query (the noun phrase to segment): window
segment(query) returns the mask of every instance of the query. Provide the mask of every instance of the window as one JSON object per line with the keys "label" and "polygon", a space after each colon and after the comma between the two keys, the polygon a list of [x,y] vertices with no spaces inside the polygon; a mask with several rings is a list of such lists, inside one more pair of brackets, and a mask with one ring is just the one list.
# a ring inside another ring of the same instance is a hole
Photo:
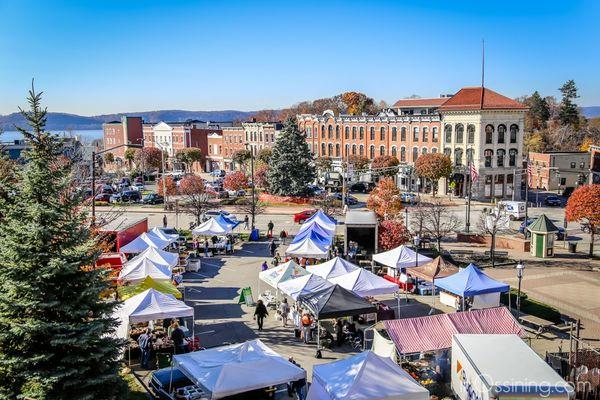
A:
{"label": "window", "polygon": [[361,126],[359,130],[359,139],[362,140],[364,139],[364,127]]}
{"label": "window", "polygon": [[393,141],[397,141],[397,129],[396,127],[392,127],[391,140]]}
{"label": "window", "polygon": [[400,161],[402,162],[406,162],[406,149],[403,145],[400,150]]}
{"label": "window", "polygon": [[323,138],[324,140],[325,136],[325,131],[326,129],[324,125],[322,125],[321,128],[321,138]]}
{"label": "window", "polygon": [[445,131],[445,142],[447,143],[451,143],[452,139],[452,126],[450,125],[446,125],[444,129]]}
{"label": "window", "polygon": [[419,154],[419,151],[417,147],[415,147],[413,148],[413,152],[412,159],[413,163],[416,162]]}
{"label": "window", "polygon": [[428,151],[426,147],[423,147],[422,150],[422,154],[425,155],[429,152]]}
{"label": "window", "polygon": [[451,149],[449,148],[445,148],[443,152],[445,156],[451,157],[449,156],[451,156]]}
{"label": "window", "polygon": [[504,165],[504,161],[505,153],[506,153],[504,149],[500,149],[498,150],[497,151],[497,167],[503,167]]}
{"label": "window", "polygon": [[385,139],[385,127],[381,127],[380,130],[380,140],[384,141]]}
{"label": "window", "polygon": [[340,129],[339,125],[336,125],[336,139],[339,140],[340,138]]}
{"label": "window", "polygon": [[397,151],[396,146],[392,146],[391,150],[391,154],[393,157],[397,157]]}
{"label": "window", "polygon": [[562,177],[561,176],[559,185],[561,186],[565,186],[566,184],[566,178]]}
{"label": "window", "polygon": [[350,130],[349,127],[345,127],[345,139],[348,140],[349,138],[349,134]]}
{"label": "window", "polygon": [[311,128],[309,127],[307,127],[306,130],[306,136],[309,138],[313,137],[312,136],[311,132]]}
{"label": "window", "polygon": [[370,146],[369,155],[370,159],[374,159],[375,155],[375,149],[374,145],[372,145]]}
{"label": "window", "polygon": [[510,149],[509,152],[509,166],[513,167],[516,166],[516,162],[518,151],[517,149]]}
{"label": "window", "polygon": [[519,129],[518,125],[514,124],[513,123],[510,127],[510,143],[517,143],[517,136]]}
{"label": "window", "polygon": [[463,153],[463,149],[459,148],[456,148],[454,152],[454,164],[457,166],[461,166],[462,164]]}
{"label": "window", "polygon": [[403,141],[406,141],[406,127],[401,127],[401,139],[399,140]]}
{"label": "window", "polygon": [[498,143],[501,144],[505,143],[505,140],[506,126],[502,124],[498,126]]}
{"label": "window", "polygon": [[468,124],[467,127],[467,143],[470,144],[474,144],[475,134],[475,125],[471,124]]}
{"label": "window", "polygon": [[485,162],[484,166],[489,169],[492,165],[493,150],[488,149],[484,151],[484,156]]}
{"label": "window", "polygon": [[428,129],[427,127],[423,127],[422,130],[422,141],[424,142],[428,142]]}
{"label": "window", "polygon": [[357,150],[356,144],[353,144],[352,147],[352,155],[356,155],[356,148]]}
{"label": "window", "polygon": [[455,129],[456,133],[456,143],[460,143],[461,144],[463,143],[464,129],[464,125],[462,124],[457,124]]}
{"label": "window", "polygon": [[381,156],[385,155],[385,146],[380,146],[379,151],[379,155]]}
{"label": "window", "polygon": [[576,167],[576,162],[571,162],[570,164],[570,168],[575,169]]}
{"label": "window", "polygon": [[359,147],[359,152],[360,156],[363,156],[364,154],[364,146],[361,144]]}
{"label": "window", "polygon": [[585,167],[585,163],[584,162],[580,162],[580,169],[584,169]]}
{"label": "window", "polygon": [[328,127],[328,138],[331,139],[333,138],[333,128],[330,124]]}
{"label": "window", "polygon": [[335,147],[335,155],[336,157],[340,157],[340,144],[336,144]]}
{"label": "window", "polygon": [[369,129],[370,135],[370,140],[375,140],[375,129],[374,127],[370,127],[370,131]]}
{"label": "window", "polygon": [[326,151],[326,147],[325,143],[321,143],[321,156],[325,156]]}
{"label": "window", "polygon": [[345,146],[345,152],[344,156],[346,156],[346,157],[350,155],[350,146],[351,145],[347,144]]}
{"label": "window", "polygon": [[437,143],[438,141],[438,129],[437,127],[433,127],[432,130],[432,141]]}
{"label": "window", "polygon": [[419,139],[419,129],[418,127],[414,127],[413,130],[413,141],[417,142]]}
{"label": "window", "polygon": [[263,134],[262,131],[259,135],[259,141],[261,141],[262,143],[263,139]]}
{"label": "window", "polygon": [[431,149],[432,153],[437,153],[437,148],[433,147],[435,148],[432,148],[432,151]]}
{"label": "window", "polygon": [[466,160],[467,164],[469,164],[473,163],[474,159],[473,158],[474,150],[472,149],[467,149],[466,152]]}
{"label": "window", "polygon": [[493,139],[494,127],[491,125],[487,125],[485,128],[485,143],[487,144],[491,144],[493,143]]}
{"label": "window", "polygon": [[352,139],[354,140],[356,139],[356,135],[357,131],[356,127],[352,127]]}

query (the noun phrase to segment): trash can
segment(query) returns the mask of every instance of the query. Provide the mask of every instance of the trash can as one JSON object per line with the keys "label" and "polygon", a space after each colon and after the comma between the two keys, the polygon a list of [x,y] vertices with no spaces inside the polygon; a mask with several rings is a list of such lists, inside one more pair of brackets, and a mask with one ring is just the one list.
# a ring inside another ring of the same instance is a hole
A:
{"label": "trash can", "polygon": [[260,236],[259,234],[259,230],[257,229],[253,229],[251,233],[249,239],[251,241],[258,241]]}
{"label": "trash can", "polygon": [[568,243],[569,245],[569,252],[572,253],[576,253],[577,243],[575,242],[570,242]]}

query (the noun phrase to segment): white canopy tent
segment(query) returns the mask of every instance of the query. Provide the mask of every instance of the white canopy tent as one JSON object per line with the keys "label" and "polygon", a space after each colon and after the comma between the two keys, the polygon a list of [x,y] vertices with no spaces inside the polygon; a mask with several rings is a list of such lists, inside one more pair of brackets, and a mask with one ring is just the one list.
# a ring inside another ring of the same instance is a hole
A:
{"label": "white canopy tent", "polygon": [[219,223],[215,218],[211,218],[197,227],[193,229],[192,234],[196,236],[219,236],[226,235],[232,232],[233,228],[229,225]]}
{"label": "white canopy tent", "polygon": [[178,238],[179,240],[179,235],[175,234],[168,234],[163,231],[159,228],[155,227],[148,232],[149,235],[153,235],[157,237],[162,240],[167,241],[171,244],[177,242]]}
{"label": "white canopy tent", "polygon": [[388,274],[392,276],[396,276],[396,272],[391,270],[397,270],[399,271],[404,268],[409,268],[423,265],[432,261],[432,259],[421,254],[418,254],[413,250],[408,247],[401,245],[401,246],[385,252],[373,255],[373,260],[388,267]]}
{"label": "white canopy tent", "polygon": [[130,260],[128,263],[132,263],[141,259],[145,258],[157,264],[164,265],[171,267],[177,266],[179,262],[179,254],[166,251],[155,248],[150,246],[145,250]]}
{"label": "white canopy tent", "polygon": [[231,345],[173,356],[173,364],[194,383],[210,394],[210,399],[216,399],[295,381],[306,378],[306,371],[288,361],[262,343],[258,338],[244,343]]}
{"label": "white canopy tent", "polygon": [[116,333],[119,338],[127,338],[130,324],[150,321],[159,319],[185,317],[194,317],[194,309],[183,302],[176,299],[170,295],[164,294],[154,289],[149,289],[124,301],[115,311],[113,317],[120,322],[118,327]]}
{"label": "white canopy tent", "polygon": [[398,285],[380,277],[364,269],[358,269],[346,274],[338,276],[334,278],[330,278],[329,281],[334,284],[338,284],[346,289],[347,289],[362,297],[390,294],[398,292]]}
{"label": "white canopy tent", "polygon": [[278,288],[279,283],[283,282],[287,280],[294,279],[308,274],[307,271],[292,260],[289,261],[271,269],[268,269],[259,273],[259,279],[274,288]]}
{"label": "white canopy tent", "polygon": [[124,264],[122,269],[119,274],[118,280],[134,283],[138,283],[144,280],[148,276],[155,280],[170,280],[172,276],[172,267],[162,264],[155,263],[148,258],[138,258],[140,259],[130,261]]}
{"label": "white canopy tent", "polygon": [[326,258],[329,253],[328,248],[320,246],[312,240],[310,236],[307,236],[306,238],[297,243],[290,244],[286,251],[286,254],[289,255],[301,257],[316,258]]}
{"label": "white canopy tent", "polygon": [[389,358],[381,357],[370,351],[366,351],[339,361],[314,366],[312,383],[306,400],[346,399],[361,400],[429,400],[429,392],[417,382],[406,372]]}
{"label": "white canopy tent", "polygon": [[169,242],[161,239],[154,235],[151,235],[145,232],[139,236],[135,239],[126,245],[121,247],[120,250],[121,252],[129,254],[141,253],[149,247],[154,247],[161,250],[169,246]]}
{"label": "white canopy tent", "polygon": [[297,300],[299,296],[318,291],[333,285],[331,283],[319,276],[312,274],[308,274],[297,278],[288,280],[287,280],[278,284],[278,289],[295,300]]}
{"label": "white canopy tent", "polygon": [[320,264],[307,266],[307,271],[311,273],[319,276],[325,279],[335,278],[335,277],[346,274],[353,271],[360,269],[360,267],[340,257],[336,257],[328,261]]}

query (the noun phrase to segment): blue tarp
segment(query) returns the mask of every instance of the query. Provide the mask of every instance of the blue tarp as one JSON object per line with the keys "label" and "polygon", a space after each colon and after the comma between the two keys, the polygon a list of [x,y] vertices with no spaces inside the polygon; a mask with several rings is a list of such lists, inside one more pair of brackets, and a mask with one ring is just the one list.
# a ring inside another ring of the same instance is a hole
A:
{"label": "blue tarp", "polygon": [[323,236],[318,233],[314,230],[307,230],[302,233],[295,236],[291,244],[299,243],[308,238],[308,239],[318,246],[322,248],[327,248],[331,245],[332,239],[331,237]]}
{"label": "blue tarp", "polygon": [[435,280],[435,286],[444,290],[462,297],[466,297],[488,293],[505,292],[509,290],[509,285],[495,280],[489,277],[481,271],[473,264],[469,264],[469,266],[450,276]]}

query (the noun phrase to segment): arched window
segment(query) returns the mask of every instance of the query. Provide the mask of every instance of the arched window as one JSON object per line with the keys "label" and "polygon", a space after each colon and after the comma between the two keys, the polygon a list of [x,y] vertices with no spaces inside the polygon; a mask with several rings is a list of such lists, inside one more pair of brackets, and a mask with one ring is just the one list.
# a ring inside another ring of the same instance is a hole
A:
{"label": "arched window", "polygon": [[505,140],[506,126],[502,124],[498,126],[498,136],[497,140],[499,144],[501,144],[505,143]]}
{"label": "arched window", "polygon": [[492,144],[493,142],[493,138],[494,128],[492,125],[488,124],[485,128],[485,143],[488,144]]}
{"label": "arched window", "polygon": [[380,146],[379,151],[379,155],[381,156],[385,155],[385,146]]}
{"label": "arched window", "polygon": [[497,167],[503,167],[504,165],[504,160],[506,152],[504,149],[498,149],[497,152]]}
{"label": "arched window", "polygon": [[457,124],[455,128],[456,134],[456,143],[460,143],[461,144],[463,143],[464,131],[464,125],[462,124]]}
{"label": "arched window", "polygon": [[443,150],[444,155],[448,156],[449,158],[451,154],[451,149],[449,148],[444,148],[444,152]]}
{"label": "arched window", "polygon": [[325,131],[326,131],[325,125],[322,125],[321,128],[321,138],[325,138],[325,133],[326,135]]}
{"label": "arched window", "polygon": [[330,125],[328,127],[328,138],[331,139],[333,138],[333,127],[334,126]]}
{"label": "arched window", "polygon": [[413,163],[416,162],[419,154],[419,150],[418,147],[413,147],[412,155],[412,159]]}
{"label": "arched window", "polygon": [[355,126],[353,127],[352,128],[352,139],[355,140],[356,138],[356,136],[357,130]]}
{"label": "arched window", "polygon": [[336,139],[339,140],[340,138],[340,126],[338,125],[336,125]]}
{"label": "arched window", "polygon": [[335,155],[336,157],[340,157],[340,144],[336,144],[335,147]]}
{"label": "arched window", "polygon": [[406,141],[406,131],[407,131],[406,127],[401,127],[401,138],[400,140],[404,142]]}
{"label": "arched window", "polygon": [[370,159],[374,159],[375,157],[375,146],[373,145],[371,145],[369,149],[369,155]]}
{"label": "arched window", "polygon": [[435,148],[432,148],[431,152],[435,154],[436,152],[437,154],[437,148],[433,147]]}
{"label": "arched window", "polygon": [[519,129],[518,125],[514,124],[513,123],[510,127],[510,143],[517,143],[517,134],[518,136]]}
{"label": "arched window", "polygon": [[349,127],[345,127],[344,132],[345,130],[345,139],[348,140],[349,138],[349,134],[350,130]]}
{"label": "arched window", "polygon": [[263,134],[261,131],[259,134],[259,141],[261,141],[262,143],[263,139]]}
{"label": "arched window", "polygon": [[509,166],[513,167],[516,166],[516,163],[518,151],[517,149],[510,149],[509,152]]}
{"label": "arched window", "polygon": [[422,154],[425,155],[429,152],[428,151],[426,147],[423,147],[422,150]]}
{"label": "arched window", "polygon": [[381,127],[380,130],[380,140],[384,141],[385,139],[385,127]]}
{"label": "arched window", "polygon": [[307,127],[306,130],[306,136],[309,138],[313,137],[312,136],[311,128],[309,127]]}
{"label": "arched window", "polygon": [[414,127],[413,130],[413,141],[416,142],[419,140],[419,129],[418,127]]}
{"label": "arched window", "polygon": [[364,139],[364,127],[361,126],[359,130],[359,139],[362,140]]}
{"label": "arched window", "polygon": [[357,150],[356,144],[353,144],[352,147],[352,155],[356,155],[356,148]]}
{"label": "arched window", "polygon": [[321,143],[321,156],[325,156],[326,151],[326,147],[325,143]]}
{"label": "arched window", "polygon": [[463,153],[463,149],[461,148],[456,148],[454,151],[454,162],[455,166],[461,166],[462,164]]}
{"label": "arched window", "polygon": [[484,166],[487,168],[491,168],[492,166],[492,164],[493,150],[489,149],[486,149],[484,152],[484,161],[485,159]]}
{"label": "arched window", "polygon": [[452,139],[452,126],[450,125],[446,125],[444,129],[445,131],[445,142],[447,143],[451,143]]}
{"label": "arched window", "polygon": [[346,157],[350,155],[350,146],[351,145],[347,144],[345,146],[345,152],[344,156]]}
{"label": "arched window", "polygon": [[391,149],[391,155],[395,157],[397,157],[397,151],[396,146],[392,146]]}
{"label": "arched window", "polygon": [[406,149],[403,145],[400,150],[400,161],[402,162],[406,162]]}
{"label": "arched window", "polygon": [[438,129],[437,127],[433,127],[432,130],[432,141],[437,143],[438,141]]}
{"label": "arched window", "polygon": [[364,156],[364,145],[361,144],[359,147],[359,152],[360,156]]}
{"label": "arched window", "polygon": [[369,132],[370,136],[370,140],[375,140],[375,129],[374,127],[370,127]]}
{"label": "arched window", "polygon": [[397,141],[397,129],[396,127],[392,127],[391,140],[393,141]]}
{"label": "arched window", "polygon": [[474,149],[467,149],[466,152],[467,161],[466,159],[467,164],[469,164],[473,163],[474,158],[473,160]]}
{"label": "arched window", "polygon": [[468,124],[467,127],[467,143],[470,144],[474,144],[475,134],[475,125],[471,124]]}

